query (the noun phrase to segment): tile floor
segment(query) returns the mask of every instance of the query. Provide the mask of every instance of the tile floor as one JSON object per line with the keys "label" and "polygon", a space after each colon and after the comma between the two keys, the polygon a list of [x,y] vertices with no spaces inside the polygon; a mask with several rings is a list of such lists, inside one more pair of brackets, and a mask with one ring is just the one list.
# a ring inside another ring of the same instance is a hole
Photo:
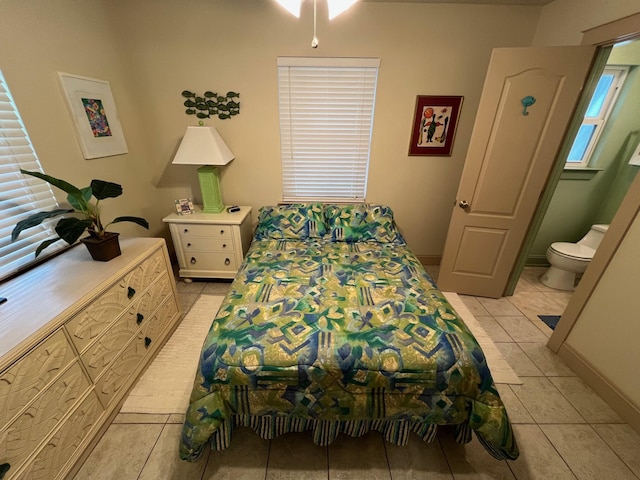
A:
{"label": "tile floor", "polygon": [[[396,447],[384,442],[376,432],[359,439],[343,437],[327,448],[314,446],[308,434],[289,434],[270,441],[262,440],[249,429],[237,429],[231,448],[218,452],[205,452],[196,464],[178,460],[176,451],[183,415],[119,414],[76,476],[77,480],[100,479],[137,480],[286,479],[304,480],[323,479],[489,479],[640,479],[640,436],[558,358],[544,346],[551,330],[537,318],[538,314],[562,314],[571,294],[552,290],[540,284],[537,279],[542,269],[527,267],[513,296],[499,299],[462,296],[464,301],[523,381],[523,385],[500,385],[499,390],[513,423],[521,454],[517,461],[498,461],[489,456],[476,440],[464,446],[457,444],[446,427],[439,431],[436,441],[426,444],[414,436],[406,447]],[[185,314],[201,293],[209,294],[224,293],[230,283],[223,282],[178,282]],[[428,267],[429,273],[437,279],[438,267]]]}

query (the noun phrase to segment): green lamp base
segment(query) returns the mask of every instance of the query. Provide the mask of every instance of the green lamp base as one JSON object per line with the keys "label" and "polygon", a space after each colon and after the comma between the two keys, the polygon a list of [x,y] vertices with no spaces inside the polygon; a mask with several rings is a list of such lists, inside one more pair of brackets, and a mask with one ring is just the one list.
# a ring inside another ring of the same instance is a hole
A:
{"label": "green lamp base", "polygon": [[198,174],[201,191],[203,206],[202,213],[221,213],[225,208],[222,202],[219,178],[219,171],[218,167],[206,165],[198,168]]}

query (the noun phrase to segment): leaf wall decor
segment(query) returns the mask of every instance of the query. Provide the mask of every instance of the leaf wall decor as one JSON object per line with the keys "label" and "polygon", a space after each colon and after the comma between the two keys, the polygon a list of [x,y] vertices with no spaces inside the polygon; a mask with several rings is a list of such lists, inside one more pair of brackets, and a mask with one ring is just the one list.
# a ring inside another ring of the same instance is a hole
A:
{"label": "leaf wall decor", "polygon": [[184,90],[181,95],[186,99],[183,104],[186,108],[185,113],[189,115],[195,115],[201,119],[209,118],[216,115],[220,120],[228,119],[240,113],[239,93],[231,91],[227,92],[225,96],[223,96],[211,91],[206,91],[203,96],[197,94],[188,90]]}

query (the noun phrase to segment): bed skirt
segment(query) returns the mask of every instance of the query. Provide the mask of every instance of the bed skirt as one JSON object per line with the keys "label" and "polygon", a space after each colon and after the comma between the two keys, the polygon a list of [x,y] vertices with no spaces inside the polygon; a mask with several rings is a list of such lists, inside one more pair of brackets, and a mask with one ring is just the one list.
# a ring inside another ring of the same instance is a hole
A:
{"label": "bed skirt", "polygon": [[[296,418],[280,415],[244,415],[238,414],[221,422],[220,426],[210,437],[211,450],[223,450],[229,447],[234,427],[249,427],[258,435],[266,441],[287,433],[311,431],[314,444],[321,446],[327,446],[334,442],[341,433],[354,437],[360,437],[371,431],[379,431],[385,440],[394,445],[403,446],[407,444],[411,432],[416,433],[424,442],[432,442],[436,436],[438,425],[402,420],[325,420]],[[465,444],[472,440],[472,429],[466,424],[451,425],[454,430],[456,443]],[[476,436],[491,455],[498,459],[506,459],[504,452],[497,451],[476,432]],[[189,452],[189,455],[182,455],[183,460],[194,461],[202,454],[204,447],[198,451]]]}

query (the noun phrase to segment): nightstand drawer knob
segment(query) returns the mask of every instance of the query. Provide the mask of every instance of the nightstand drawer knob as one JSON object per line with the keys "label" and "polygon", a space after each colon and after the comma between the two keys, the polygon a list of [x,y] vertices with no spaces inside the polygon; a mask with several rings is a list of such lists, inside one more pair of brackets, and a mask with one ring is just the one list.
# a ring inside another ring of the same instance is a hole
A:
{"label": "nightstand drawer knob", "polygon": [[229,263],[231,263],[229,258],[226,258],[224,263],[226,264],[224,265],[228,265],[227,266],[231,264]]}
{"label": "nightstand drawer knob", "polygon": [[137,313],[137,317],[136,322],[139,326],[141,324],[144,318],[144,315],[140,313]]}
{"label": "nightstand drawer knob", "polygon": [[186,227],[184,230],[184,233],[188,233],[189,231]]}
{"label": "nightstand drawer knob", "polygon": [[222,248],[226,248],[228,246],[226,244],[222,244]]}
{"label": "nightstand drawer knob", "polygon": [[128,299],[132,299],[136,292],[134,288],[130,287],[128,287],[127,292],[127,297]]}
{"label": "nightstand drawer knob", "polygon": [[195,257],[191,257],[190,262],[191,264],[195,264],[197,261]]}
{"label": "nightstand drawer knob", "polygon": [[144,338],[145,348],[148,348],[152,342],[151,338],[147,337]]}
{"label": "nightstand drawer knob", "polygon": [[220,231],[221,236],[222,235],[226,232],[222,229]]}
{"label": "nightstand drawer knob", "polygon": [[191,243],[187,243],[187,247],[191,247],[192,244]]}

